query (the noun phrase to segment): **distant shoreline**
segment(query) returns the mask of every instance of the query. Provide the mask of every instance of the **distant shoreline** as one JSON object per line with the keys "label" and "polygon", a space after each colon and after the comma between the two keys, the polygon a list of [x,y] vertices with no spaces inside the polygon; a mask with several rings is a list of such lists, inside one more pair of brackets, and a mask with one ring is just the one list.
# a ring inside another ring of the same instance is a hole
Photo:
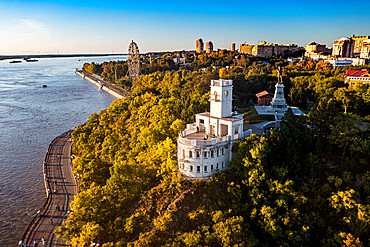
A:
{"label": "distant shoreline", "polygon": [[39,58],[54,58],[73,57],[86,57],[105,56],[120,56],[129,55],[127,54],[49,54],[45,55],[0,55],[0,60],[12,59]]}

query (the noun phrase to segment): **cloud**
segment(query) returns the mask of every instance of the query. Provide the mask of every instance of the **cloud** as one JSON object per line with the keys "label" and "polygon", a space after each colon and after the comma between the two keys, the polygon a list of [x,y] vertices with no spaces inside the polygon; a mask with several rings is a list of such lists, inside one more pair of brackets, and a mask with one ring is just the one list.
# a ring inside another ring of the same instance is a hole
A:
{"label": "cloud", "polygon": [[4,48],[13,54],[15,51],[34,50],[39,50],[45,48],[45,46],[50,46],[51,41],[52,31],[50,27],[43,23],[37,20],[31,19],[21,19],[13,21],[7,21],[6,23],[0,24],[0,35],[2,38],[0,41],[1,50],[7,53]]}

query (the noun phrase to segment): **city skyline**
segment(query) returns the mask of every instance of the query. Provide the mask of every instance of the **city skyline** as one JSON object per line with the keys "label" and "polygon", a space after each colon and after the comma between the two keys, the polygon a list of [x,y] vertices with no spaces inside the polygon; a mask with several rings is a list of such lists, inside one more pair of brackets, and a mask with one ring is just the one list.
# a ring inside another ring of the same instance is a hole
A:
{"label": "city skyline", "polygon": [[186,50],[195,50],[195,41],[201,37],[205,43],[212,41],[215,50],[219,49],[230,49],[231,43],[235,43],[238,50],[241,43],[258,44],[262,39],[270,43],[293,44],[304,46],[313,41],[332,47],[335,40],[352,35],[370,35],[370,16],[367,12],[370,6],[369,1],[358,1],[355,5],[348,1],[327,1],[323,3],[316,1],[311,1],[309,5],[301,1],[286,1],[280,5],[272,1],[264,1],[262,5],[258,2],[234,1],[232,4],[214,0],[211,5],[197,1],[187,1],[186,5],[177,2],[161,1],[155,3],[147,1],[136,2],[116,1],[103,2],[95,1],[64,1],[60,3],[56,1],[7,1],[0,1],[0,55],[21,54],[47,54],[96,53],[126,53],[130,41],[134,40],[139,46],[140,52]]}

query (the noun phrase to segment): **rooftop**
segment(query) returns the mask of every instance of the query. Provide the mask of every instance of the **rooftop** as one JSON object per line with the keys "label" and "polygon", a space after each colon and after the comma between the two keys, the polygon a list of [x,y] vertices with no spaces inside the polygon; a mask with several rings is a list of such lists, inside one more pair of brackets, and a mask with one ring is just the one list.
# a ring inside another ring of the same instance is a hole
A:
{"label": "rooftop", "polygon": [[262,91],[262,92],[256,94],[256,95],[258,98],[261,97],[268,95],[272,95],[272,94],[266,91]]}
{"label": "rooftop", "polygon": [[347,70],[344,76],[347,77],[345,76],[357,77],[361,77],[365,75],[366,74],[370,74],[370,70],[368,69],[364,69],[360,70]]}

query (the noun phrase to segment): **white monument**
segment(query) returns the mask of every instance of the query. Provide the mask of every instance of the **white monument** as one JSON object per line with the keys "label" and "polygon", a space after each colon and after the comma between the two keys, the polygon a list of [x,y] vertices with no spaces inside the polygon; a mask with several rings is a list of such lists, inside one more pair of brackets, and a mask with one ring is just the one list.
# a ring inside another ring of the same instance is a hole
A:
{"label": "white monument", "polygon": [[281,120],[282,117],[288,109],[288,108],[292,109],[292,110],[295,115],[299,115],[304,114],[296,107],[291,107],[287,105],[284,95],[284,85],[282,79],[281,71],[280,67],[277,71],[278,81],[275,86],[275,91],[274,96],[270,104],[270,106],[255,106],[255,108],[258,114],[263,115],[275,115],[276,120]]}
{"label": "white monument", "polygon": [[295,115],[300,115],[304,114],[303,112],[296,107],[291,107],[287,105],[284,95],[284,87],[282,79],[281,71],[280,66],[277,71],[278,82],[275,86],[275,93],[273,98],[270,104],[270,106],[255,106],[255,108],[258,114],[263,115],[274,115],[275,119],[275,121],[266,122],[263,126],[264,129],[276,128],[280,128],[280,123],[286,111],[290,108]]}
{"label": "white monument", "polygon": [[271,103],[270,104],[274,111],[282,112],[286,113],[284,112],[288,109],[284,95],[284,85],[283,85],[281,73],[280,68],[277,70],[278,76],[278,82],[275,86],[275,93]]}
{"label": "white monument", "polygon": [[243,131],[243,115],[236,112],[232,112],[232,80],[220,80],[211,80],[210,105],[210,112],[199,113],[195,115],[196,123],[188,124],[185,130],[181,132],[177,142],[178,144],[178,163],[180,172],[186,177],[191,178],[196,178],[200,179],[209,177],[216,172],[227,169],[227,165],[232,159],[232,153],[231,149],[234,142],[252,134],[252,130]]}

